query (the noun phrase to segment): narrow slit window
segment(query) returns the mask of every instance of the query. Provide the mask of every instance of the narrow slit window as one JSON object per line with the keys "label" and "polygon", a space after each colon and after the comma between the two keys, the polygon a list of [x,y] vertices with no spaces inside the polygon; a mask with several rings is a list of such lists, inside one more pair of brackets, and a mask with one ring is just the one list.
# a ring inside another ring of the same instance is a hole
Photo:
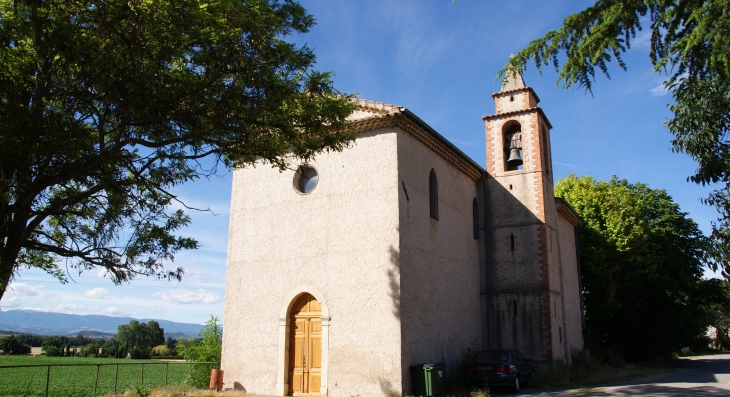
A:
{"label": "narrow slit window", "polygon": [[438,189],[437,178],[434,170],[431,169],[429,180],[429,187],[430,209],[430,217],[436,220],[440,219],[439,218],[438,197]]}
{"label": "narrow slit window", "polygon": [[510,237],[510,251],[514,251],[515,249],[515,239],[513,234],[511,232]]}
{"label": "narrow slit window", "polygon": [[517,304],[516,300],[513,300],[513,309],[514,315],[516,318],[517,314]]}
{"label": "narrow slit window", "polygon": [[473,201],[473,237],[475,240],[479,240],[479,210],[478,203],[476,198],[474,198]]}
{"label": "narrow slit window", "polygon": [[559,327],[559,339],[561,343],[562,341],[562,329],[563,328]]}
{"label": "narrow slit window", "polygon": [[543,126],[541,129],[541,149],[542,151],[541,156],[543,160],[543,167],[546,174],[550,175],[551,170],[550,147],[548,140],[548,135],[546,130]]}

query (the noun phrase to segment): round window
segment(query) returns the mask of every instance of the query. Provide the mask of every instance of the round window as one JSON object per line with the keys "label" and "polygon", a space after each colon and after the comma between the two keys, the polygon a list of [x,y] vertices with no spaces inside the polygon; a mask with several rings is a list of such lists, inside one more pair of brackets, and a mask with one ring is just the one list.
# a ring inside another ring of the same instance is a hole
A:
{"label": "round window", "polygon": [[318,182],[318,174],[316,170],[311,167],[306,166],[301,168],[295,173],[294,180],[294,185],[297,190],[301,193],[306,194],[310,193],[316,186]]}

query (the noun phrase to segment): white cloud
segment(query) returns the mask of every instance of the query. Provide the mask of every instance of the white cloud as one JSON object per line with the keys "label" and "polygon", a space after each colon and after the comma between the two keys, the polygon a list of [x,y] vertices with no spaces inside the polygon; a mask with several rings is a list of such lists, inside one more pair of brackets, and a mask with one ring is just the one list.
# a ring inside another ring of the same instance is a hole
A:
{"label": "white cloud", "polygon": [[665,87],[664,83],[661,83],[650,90],[652,96],[662,96],[667,94],[668,92],[667,88]]}
{"label": "white cloud", "polygon": [[183,304],[204,303],[208,304],[213,303],[217,303],[221,301],[221,297],[216,293],[206,291],[202,289],[198,289],[197,291],[189,290],[182,288],[155,293],[153,296],[163,299],[164,301]]}
{"label": "white cloud", "polygon": [[80,312],[92,310],[97,308],[76,304],[63,303],[57,304],[48,305],[41,307],[30,307],[26,309],[30,310],[34,310],[48,312],[52,312],[72,314],[76,314]]}
{"label": "white cloud", "polygon": [[105,288],[98,287],[92,289],[85,292],[85,296],[88,298],[99,299],[115,299],[119,297],[117,295],[111,294],[109,290]]}
{"label": "white cloud", "polygon": [[37,296],[40,289],[44,288],[44,285],[33,286],[23,283],[12,283],[9,287],[14,293],[25,296]]}
{"label": "white cloud", "polygon": [[135,312],[126,309],[122,309],[115,307],[110,307],[105,309],[101,310],[101,314],[112,316],[127,317],[131,316],[135,314]]}
{"label": "white cloud", "polygon": [[641,31],[637,32],[636,36],[632,40],[632,48],[637,49],[649,49],[651,46],[651,37],[652,33],[651,29],[644,29]]}
{"label": "white cloud", "polygon": [[167,308],[161,306],[158,306],[154,307],[148,307],[147,310],[152,313],[157,314],[161,314],[166,312],[167,310]]}
{"label": "white cloud", "polygon": [[20,303],[20,300],[16,297],[12,296],[8,298],[4,298],[0,303],[0,308],[5,309],[10,309],[18,307]]}

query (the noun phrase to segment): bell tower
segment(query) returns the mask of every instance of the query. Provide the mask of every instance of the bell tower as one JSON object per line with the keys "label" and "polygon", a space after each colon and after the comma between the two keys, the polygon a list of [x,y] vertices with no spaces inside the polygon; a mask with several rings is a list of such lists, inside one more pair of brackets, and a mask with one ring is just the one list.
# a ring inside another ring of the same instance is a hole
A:
{"label": "bell tower", "polygon": [[487,185],[489,210],[488,223],[488,290],[490,305],[488,327],[490,348],[514,347],[537,360],[569,360],[569,350],[563,342],[565,330],[562,273],[560,261],[556,202],[554,196],[549,134],[552,127],[539,105],[539,99],[533,89],[526,86],[520,72],[508,72],[500,91],[492,95],[496,105],[495,114],[483,118],[486,125]]}

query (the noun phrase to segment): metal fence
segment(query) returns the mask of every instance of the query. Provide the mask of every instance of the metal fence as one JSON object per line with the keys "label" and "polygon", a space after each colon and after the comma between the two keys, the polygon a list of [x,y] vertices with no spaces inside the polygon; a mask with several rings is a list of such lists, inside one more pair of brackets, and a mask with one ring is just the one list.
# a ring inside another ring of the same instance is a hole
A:
{"label": "metal fence", "polygon": [[161,387],[171,385],[181,385],[190,369],[202,366],[212,369],[217,363],[211,362],[146,362],[148,363],[132,362],[128,363],[66,364],[40,364],[0,366],[0,395],[60,397],[94,396],[122,392],[139,387]]}

